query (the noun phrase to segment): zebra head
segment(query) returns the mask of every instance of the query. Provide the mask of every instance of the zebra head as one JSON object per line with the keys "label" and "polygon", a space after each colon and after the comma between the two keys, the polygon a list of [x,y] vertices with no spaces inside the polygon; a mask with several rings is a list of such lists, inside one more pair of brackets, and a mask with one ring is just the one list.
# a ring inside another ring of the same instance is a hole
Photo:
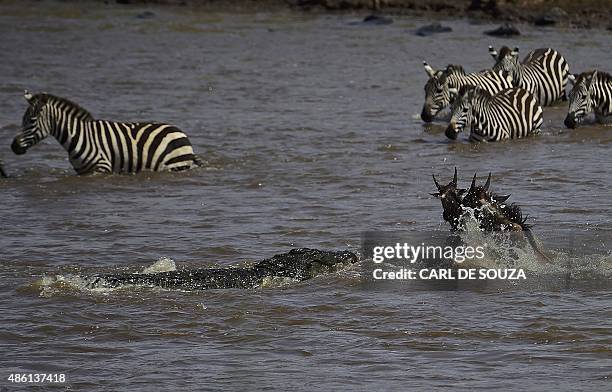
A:
{"label": "zebra head", "polygon": [[453,140],[457,138],[458,134],[466,128],[471,126],[473,114],[472,113],[473,101],[474,97],[481,88],[467,85],[461,88],[458,93],[455,89],[450,89],[451,93],[458,94],[458,96],[454,101],[451,107],[451,119],[445,133],[448,138]]}
{"label": "zebra head", "polygon": [[568,77],[569,81],[574,84],[572,89],[569,94],[569,108],[568,113],[564,121],[565,127],[574,129],[584,118],[588,114],[593,111],[593,103],[591,97],[591,88],[593,80],[596,78],[597,71],[588,71],[577,76],[570,74]]}
{"label": "zebra head", "polygon": [[436,71],[424,61],[423,63],[425,70],[429,77],[429,78],[424,88],[425,92],[425,102],[422,110],[421,117],[423,121],[428,123],[432,121],[434,116],[450,104],[451,96],[450,98],[449,87],[446,73],[440,70]]}
{"label": "zebra head", "polygon": [[517,73],[520,65],[518,55],[519,55],[519,51],[518,47],[511,49],[506,46],[504,46],[500,49],[499,53],[491,46],[489,46],[489,54],[493,57],[496,62],[492,69],[493,71],[497,72],[501,72],[503,77],[511,77],[513,81],[519,80]]}
{"label": "zebra head", "polygon": [[44,93],[33,95],[26,90],[24,96],[29,105],[23,116],[22,124],[22,128],[20,132],[14,139],[11,146],[12,151],[18,155],[25,154],[29,148],[35,145],[48,136],[51,131],[52,126],[48,118],[45,114],[47,108],[48,95]]}

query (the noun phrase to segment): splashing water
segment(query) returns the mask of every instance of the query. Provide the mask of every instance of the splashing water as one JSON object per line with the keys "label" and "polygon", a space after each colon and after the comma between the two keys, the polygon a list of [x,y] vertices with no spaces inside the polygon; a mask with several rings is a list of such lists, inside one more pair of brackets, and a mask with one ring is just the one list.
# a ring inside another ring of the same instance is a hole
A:
{"label": "splashing water", "polygon": [[[590,237],[583,233],[565,233],[560,235],[561,243],[566,242],[568,246],[559,246],[559,239],[551,238],[538,239],[537,241],[546,254],[551,258],[551,262],[545,262],[540,259],[530,244],[522,238],[521,233],[486,233],[480,228],[477,220],[474,215],[474,210],[466,209],[468,213],[465,223],[465,231],[460,234],[461,239],[466,245],[477,246],[485,245],[485,258],[478,260],[470,259],[461,264],[463,268],[503,268],[507,267],[523,269],[539,275],[549,275],[568,274],[573,278],[585,279],[590,278],[608,278],[612,276],[612,251],[605,242],[601,242],[595,247],[582,243]],[[588,251],[576,251],[582,247],[588,248]],[[575,237],[572,242],[570,235]],[[576,246],[577,241],[580,246]]]}
{"label": "splashing water", "polygon": [[164,272],[177,271],[176,263],[171,258],[165,257],[160,257],[157,261],[150,266],[143,269],[142,272],[144,274],[151,274]]}

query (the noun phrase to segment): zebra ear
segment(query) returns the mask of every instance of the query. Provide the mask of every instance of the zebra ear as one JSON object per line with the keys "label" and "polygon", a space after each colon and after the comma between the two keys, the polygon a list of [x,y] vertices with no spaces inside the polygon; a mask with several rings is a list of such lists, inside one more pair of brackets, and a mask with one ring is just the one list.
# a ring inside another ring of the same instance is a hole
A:
{"label": "zebra ear", "polygon": [[488,47],[489,53],[494,59],[497,59],[497,55],[498,55],[497,51],[491,46]]}
{"label": "zebra ear", "polygon": [[592,82],[596,76],[597,75],[597,71],[596,70],[586,75],[584,79],[587,88],[590,88]]}
{"label": "zebra ear", "polygon": [[577,77],[573,74],[569,73],[568,76],[568,80],[572,85],[575,84],[576,78]]}
{"label": "zebra ear", "polygon": [[519,53],[519,49],[520,48],[516,47],[511,51],[511,55],[513,56],[517,56]]}
{"label": "zebra ear", "polygon": [[425,61],[423,61],[423,64],[426,72],[430,78],[434,76],[435,74],[435,70]]}
{"label": "zebra ear", "polygon": [[28,90],[24,90],[24,97],[28,103],[31,103],[32,101],[33,96]]}

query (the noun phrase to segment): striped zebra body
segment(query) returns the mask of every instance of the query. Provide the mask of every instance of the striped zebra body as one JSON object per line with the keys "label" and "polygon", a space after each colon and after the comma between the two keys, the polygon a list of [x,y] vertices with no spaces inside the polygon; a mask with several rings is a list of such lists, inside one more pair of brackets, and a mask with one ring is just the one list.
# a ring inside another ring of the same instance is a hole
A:
{"label": "striped zebra body", "polygon": [[492,95],[480,88],[468,86],[460,90],[457,98],[453,104],[451,119],[446,131],[446,136],[451,139],[456,139],[459,132],[466,128],[470,129],[470,141],[497,141],[505,139],[521,138],[538,132],[543,121],[542,116],[542,109],[533,95],[529,92],[520,88],[511,88],[494,95]]}
{"label": "striped zebra body", "polygon": [[564,122],[567,128],[575,128],[589,113],[594,112],[598,122],[604,123],[612,119],[612,75],[599,71],[589,71],[581,74],[576,77],[572,74],[569,79],[575,84],[569,94],[569,108],[568,113]]}
{"label": "striped zebra body", "polygon": [[95,120],[91,114],[79,106],[65,99],[47,94],[30,95],[26,93],[29,106],[24,115],[22,132],[15,137],[11,148],[17,154],[22,154],[50,134],[54,136],[68,153],[70,162],[78,174],[105,173],[134,173],[142,171],[161,171],[189,169],[198,164],[199,160],[194,154],[190,141],[181,130],[172,125],[157,123],[125,123],[101,120]]}
{"label": "striped zebra body", "polygon": [[464,69],[459,65],[448,65],[446,69],[435,71],[428,64],[424,62],[425,69],[430,78],[425,86],[425,101],[421,115],[422,120],[426,122],[431,122],[436,115],[450,105],[455,97],[451,93],[452,89],[459,89],[464,86],[478,86],[493,94],[508,88],[512,87],[512,79],[508,76],[503,76],[501,72],[497,72],[489,70],[476,73],[466,73]]}
{"label": "striped zebra body", "polygon": [[514,87],[520,87],[530,92],[537,98],[540,105],[545,106],[551,105],[560,100],[565,100],[566,96],[565,89],[568,81],[569,69],[568,63],[560,53],[553,49],[548,48],[535,50],[529,53],[523,61],[519,62],[518,56],[519,48],[510,49],[504,46],[500,49],[499,53],[493,48],[489,46],[489,52],[496,62],[492,69],[499,72],[504,72],[511,76],[513,81]]}

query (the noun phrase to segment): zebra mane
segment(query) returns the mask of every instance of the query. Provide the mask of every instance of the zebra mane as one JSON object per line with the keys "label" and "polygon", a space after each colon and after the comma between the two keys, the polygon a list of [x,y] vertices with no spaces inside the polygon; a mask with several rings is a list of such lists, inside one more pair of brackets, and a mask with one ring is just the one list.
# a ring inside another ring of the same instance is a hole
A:
{"label": "zebra mane", "polygon": [[477,86],[467,84],[460,87],[458,94],[458,96],[463,96],[471,91],[480,93],[481,92],[486,92],[487,91]]}
{"label": "zebra mane", "polygon": [[498,56],[499,59],[503,58],[507,55],[511,55],[512,51],[513,50],[506,46],[503,46],[500,50]]}
{"label": "zebra mane", "polygon": [[428,79],[428,81],[435,80],[443,80],[445,79],[447,75],[445,71],[439,70],[437,70],[433,76]]}
{"label": "zebra mane", "polygon": [[46,93],[41,93],[33,96],[32,99],[33,102],[39,102],[42,104],[49,103],[67,107],[73,110],[75,115],[82,120],[89,121],[94,120],[93,115],[88,111],[79,105],[65,98],[64,98]]}
{"label": "zebra mane", "polygon": [[461,99],[467,95],[469,95],[470,100],[476,96],[480,96],[487,100],[492,99],[494,96],[485,89],[481,87],[467,84],[469,85],[464,85],[460,87],[457,97],[458,97],[456,102],[460,102]]}
{"label": "zebra mane", "polygon": [[446,69],[446,74],[460,74],[464,75],[465,73],[463,66],[455,64],[449,64]]}
{"label": "zebra mane", "polygon": [[612,75],[606,72],[598,71],[597,72],[597,78],[601,81],[605,83],[612,84]]}
{"label": "zebra mane", "polygon": [[[612,76],[608,73],[600,71],[596,71],[597,72],[596,76],[598,80],[599,80],[605,83],[612,83]],[[590,70],[582,73],[577,76],[574,85],[578,85],[582,83],[584,79],[592,75],[595,71],[595,70]]]}
{"label": "zebra mane", "polygon": [[585,79],[593,74],[594,71],[593,70],[589,70],[589,71],[582,72],[582,73],[576,76],[576,81],[575,79],[574,85],[579,85],[584,82]]}

